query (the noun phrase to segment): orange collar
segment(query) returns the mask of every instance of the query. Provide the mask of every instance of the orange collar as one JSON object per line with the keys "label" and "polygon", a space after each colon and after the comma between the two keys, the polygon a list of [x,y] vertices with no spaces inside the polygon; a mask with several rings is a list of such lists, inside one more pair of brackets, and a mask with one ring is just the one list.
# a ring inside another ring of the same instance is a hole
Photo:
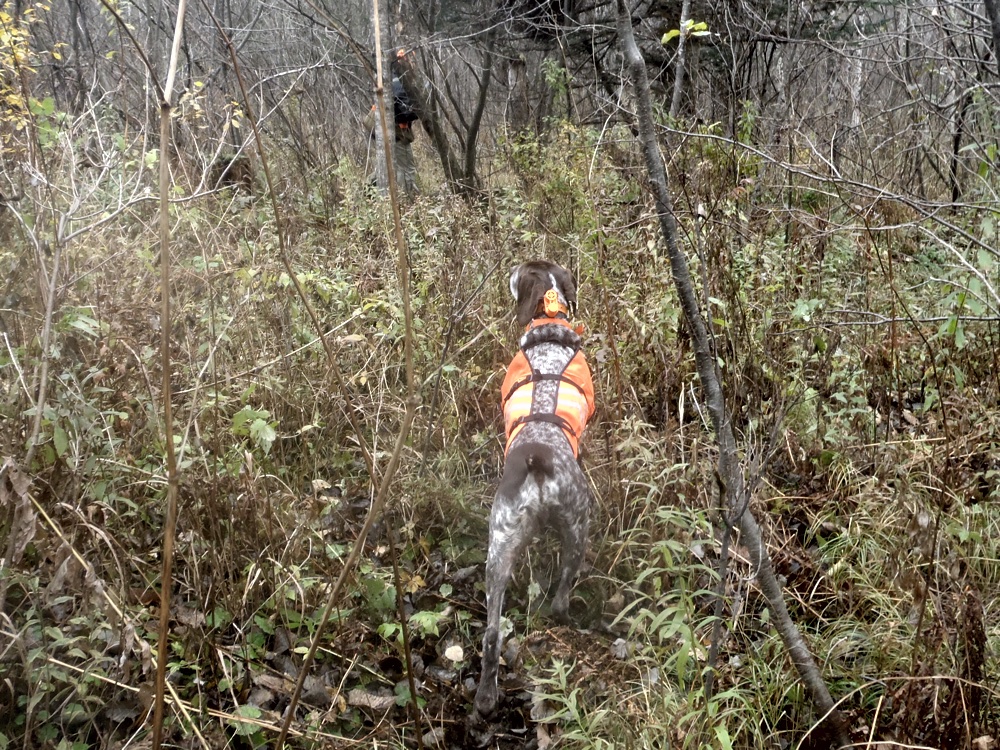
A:
{"label": "orange collar", "polygon": [[559,299],[559,293],[557,289],[553,288],[546,292],[539,304],[538,312],[542,313],[549,318],[555,318],[560,314],[565,316],[569,313],[567,306],[561,303]]}

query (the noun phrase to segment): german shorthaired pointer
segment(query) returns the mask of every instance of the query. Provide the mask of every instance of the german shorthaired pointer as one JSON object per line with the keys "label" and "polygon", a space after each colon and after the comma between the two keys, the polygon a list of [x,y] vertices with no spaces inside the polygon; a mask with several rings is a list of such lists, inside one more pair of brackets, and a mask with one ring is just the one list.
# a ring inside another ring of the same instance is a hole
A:
{"label": "german shorthaired pointer", "polygon": [[510,289],[516,301],[518,322],[527,328],[520,341],[520,351],[509,368],[502,389],[507,439],[505,469],[492,507],[486,576],[487,622],[483,643],[482,672],[474,703],[474,713],[486,719],[495,713],[499,700],[498,677],[501,642],[500,622],[504,596],[516,560],[535,534],[547,526],[557,531],[561,541],[561,575],[552,605],[553,616],[567,623],[571,587],[583,560],[588,532],[591,497],[589,486],[577,460],[579,438],[594,410],[593,383],[581,346],[581,337],[570,325],[566,316],[576,303],[576,289],[569,271],[549,261],[532,261],[516,267],[510,275]]}

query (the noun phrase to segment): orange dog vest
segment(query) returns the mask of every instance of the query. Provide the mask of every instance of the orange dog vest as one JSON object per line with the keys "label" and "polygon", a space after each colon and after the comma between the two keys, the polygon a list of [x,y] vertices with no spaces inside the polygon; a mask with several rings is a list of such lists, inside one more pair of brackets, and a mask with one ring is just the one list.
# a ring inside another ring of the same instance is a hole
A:
{"label": "orange dog vest", "polygon": [[[506,435],[506,450],[508,451],[513,440],[526,423],[534,419],[553,422],[560,426],[571,446],[574,456],[578,456],[579,440],[595,408],[594,389],[590,370],[583,352],[578,350],[561,374],[543,375],[532,371],[523,349],[515,356],[508,369],[501,388],[501,395]],[[542,379],[559,379],[555,415],[531,415],[531,409],[535,382]],[[560,319],[545,322],[554,322],[570,326],[567,322]]]}

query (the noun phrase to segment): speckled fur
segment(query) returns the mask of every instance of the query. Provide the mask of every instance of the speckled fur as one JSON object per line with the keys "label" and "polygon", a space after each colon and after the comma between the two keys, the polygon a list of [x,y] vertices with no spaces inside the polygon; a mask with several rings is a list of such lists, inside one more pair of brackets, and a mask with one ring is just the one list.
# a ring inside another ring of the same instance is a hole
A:
{"label": "speckled fur", "polygon": [[[499,700],[498,677],[502,635],[499,629],[504,596],[515,562],[536,533],[548,527],[558,532],[561,544],[561,577],[551,606],[555,619],[567,623],[571,588],[582,563],[587,540],[591,493],[586,479],[562,430],[555,424],[537,421],[527,423],[512,442],[490,517],[490,541],[486,568],[487,624],[483,642],[482,670],[473,710],[484,718],[495,713]],[[535,311],[541,295],[555,283],[569,308],[575,306],[575,288],[567,271],[554,264],[543,261],[520,265],[511,273],[511,290],[517,301],[519,322],[526,323],[524,310]],[[520,343],[533,368],[540,373],[562,372],[580,345],[580,337],[564,325],[538,325],[523,335]],[[536,382],[533,413],[554,412],[559,381],[544,380]]]}

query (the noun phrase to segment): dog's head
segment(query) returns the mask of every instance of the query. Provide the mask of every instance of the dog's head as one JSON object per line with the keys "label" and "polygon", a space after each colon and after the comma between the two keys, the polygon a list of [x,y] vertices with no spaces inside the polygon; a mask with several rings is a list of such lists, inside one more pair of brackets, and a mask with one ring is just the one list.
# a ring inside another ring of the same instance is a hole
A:
{"label": "dog's head", "polygon": [[516,315],[518,323],[525,326],[536,316],[545,294],[549,289],[554,289],[559,293],[560,302],[573,312],[576,306],[576,288],[571,274],[563,267],[555,263],[543,260],[526,262],[514,268],[510,275],[510,290],[516,301]]}

